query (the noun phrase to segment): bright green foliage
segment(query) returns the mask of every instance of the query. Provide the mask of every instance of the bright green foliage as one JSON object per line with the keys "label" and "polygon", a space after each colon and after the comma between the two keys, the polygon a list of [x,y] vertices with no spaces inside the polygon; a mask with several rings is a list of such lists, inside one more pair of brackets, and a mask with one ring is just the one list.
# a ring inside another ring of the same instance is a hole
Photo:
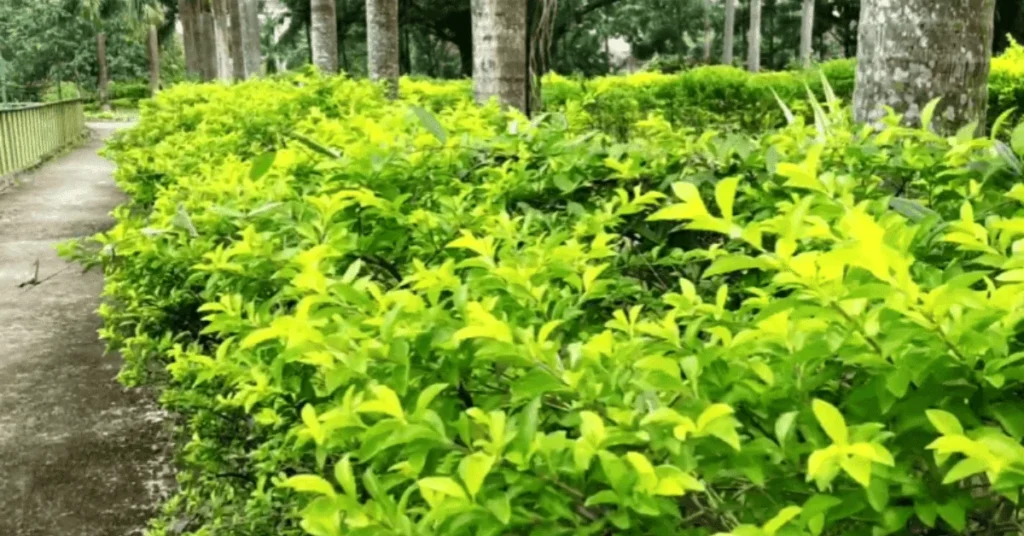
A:
{"label": "bright green foliage", "polygon": [[924,129],[852,127],[836,101],[808,102],[814,120],[759,134],[680,131],[656,112],[629,126],[630,144],[586,127],[584,104],[568,99],[564,111],[532,119],[471,103],[424,82],[402,87],[408,101],[389,103],[368,83],[305,76],[222,86],[179,86],[144,104],[141,123],[111,145],[120,183],[134,198],[91,254],[84,243],[69,249],[106,270],[103,337],[126,358],[125,379],[158,383],[164,404],[181,414],[181,489],[154,534],[332,535],[629,534],[703,535],[934,534],[998,531],[1011,522],[1024,474],[1024,414],[1020,409],[1024,264],[1021,172],[1024,126],[1013,133],[1014,147],[965,133],[946,139]]}

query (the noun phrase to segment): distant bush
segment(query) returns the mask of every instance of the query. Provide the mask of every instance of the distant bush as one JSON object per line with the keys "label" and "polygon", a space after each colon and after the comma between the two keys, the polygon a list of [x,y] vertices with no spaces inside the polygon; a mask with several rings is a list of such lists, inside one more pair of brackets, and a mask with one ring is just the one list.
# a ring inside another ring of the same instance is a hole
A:
{"label": "distant bush", "polygon": [[70,82],[61,82],[58,84],[53,84],[46,87],[41,96],[42,102],[57,102],[61,100],[75,99],[83,96],[77,84]]}

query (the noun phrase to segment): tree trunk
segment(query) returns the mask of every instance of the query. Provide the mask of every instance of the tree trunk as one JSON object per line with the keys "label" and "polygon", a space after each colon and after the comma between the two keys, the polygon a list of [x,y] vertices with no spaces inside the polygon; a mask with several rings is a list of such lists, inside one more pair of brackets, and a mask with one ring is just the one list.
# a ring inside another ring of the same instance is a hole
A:
{"label": "tree trunk", "polygon": [[102,110],[107,111],[111,110],[108,98],[108,78],[109,80],[106,46],[107,36],[105,32],[99,31],[96,36],[97,57],[98,67],[97,96]]}
{"label": "tree trunk", "polygon": [[980,129],[984,129],[987,99],[987,88],[993,33],[993,0],[903,0],[894,3],[890,0],[864,0],[860,19],[854,104],[855,117],[858,121],[874,123],[886,115],[883,106],[889,106],[904,116],[904,123],[910,125],[920,124],[922,110],[931,99],[941,98],[934,117],[938,131],[948,133],[977,120]]}
{"label": "tree trunk", "polygon": [[397,98],[400,65],[398,11],[398,0],[366,0],[368,73],[371,80],[378,82],[384,82],[387,86],[387,93],[390,98]]}
{"label": "tree trunk", "polygon": [[313,62],[320,70],[326,73],[336,73],[338,69],[338,38],[335,0],[311,0],[311,18],[310,31],[311,51]]}
{"label": "tree trunk", "polygon": [[749,71],[755,73],[760,72],[761,60],[761,0],[750,0],[750,11],[748,37],[748,51],[747,66]]}
{"label": "tree trunk", "polygon": [[159,44],[158,31],[156,25],[151,24],[148,28],[148,48],[149,70],[149,88],[151,96],[155,96],[159,90],[160,80],[160,65]]}
{"label": "tree trunk", "polygon": [[810,68],[812,61],[812,50],[815,0],[803,0],[801,24],[800,58],[801,64],[805,69]]}
{"label": "tree trunk", "polygon": [[703,10],[704,26],[703,59],[704,64],[711,64],[712,34],[711,13],[712,9],[711,0],[704,0]]}
{"label": "tree trunk", "polygon": [[473,68],[474,93],[477,102],[485,103],[495,96],[502,105],[516,108],[524,113],[529,114],[529,81],[527,71],[527,0],[472,0]]}
{"label": "tree trunk", "polygon": [[722,63],[726,65],[732,65],[734,60],[734,38],[735,26],[736,0],[725,0],[725,26],[723,34],[723,50]]}
{"label": "tree trunk", "polygon": [[200,61],[200,67],[201,77],[203,81],[210,81],[217,78],[217,55],[213,13],[210,10],[209,6],[200,6],[197,17],[199,30],[197,34],[196,44],[197,51]]}
{"label": "tree trunk", "polygon": [[217,78],[223,80],[231,80],[234,72],[231,49],[230,22],[227,5],[228,0],[212,0],[217,73]]}
{"label": "tree trunk", "polygon": [[242,4],[243,0],[225,0],[229,26],[229,47],[232,64],[232,74],[235,80],[245,80],[247,76],[244,41],[245,37],[242,21]]}
{"label": "tree trunk", "polygon": [[198,78],[201,76],[201,70],[196,40],[197,32],[197,20],[196,7],[191,0],[179,0],[178,5],[178,14],[182,27],[182,36],[184,52],[186,64],[186,70],[189,77]]}
{"label": "tree trunk", "polygon": [[259,16],[259,0],[239,0],[241,7],[241,23],[243,35],[243,53],[247,78],[260,75],[263,62],[261,48],[261,30]]}

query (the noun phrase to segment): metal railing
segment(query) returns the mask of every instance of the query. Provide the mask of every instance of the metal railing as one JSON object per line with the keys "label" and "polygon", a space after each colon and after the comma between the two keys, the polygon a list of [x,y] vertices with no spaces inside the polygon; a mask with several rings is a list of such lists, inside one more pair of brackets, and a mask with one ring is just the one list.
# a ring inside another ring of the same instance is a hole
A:
{"label": "metal railing", "polygon": [[44,104],[8,104],[0,106],[0,178],[35,166],[51,155],[81,138],[86,129],[82,99],[76,99]]}

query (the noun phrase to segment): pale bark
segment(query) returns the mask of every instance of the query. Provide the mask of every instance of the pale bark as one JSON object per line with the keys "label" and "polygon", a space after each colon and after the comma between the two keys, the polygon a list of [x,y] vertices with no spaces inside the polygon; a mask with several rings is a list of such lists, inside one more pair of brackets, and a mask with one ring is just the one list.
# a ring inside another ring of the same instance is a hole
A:
{"label": "pale bark", "polygon": [[149,88],[151,96],[155,96],[159,90],[160,80],[160,67],[159,44],[157,27],[151,24],[148,28],[148,44],[149,74]]}
{"label": "pale bark", "polygon": [[387,92],[390,98],[397,98],[400,67],[398,12],[398,0],[366,0],[368,69],[370,79],[374,81],[383,82],[387,85]]}
{"label": "pale bark", "polygon": [[201,77],[203,81],[210,81],[217,78],[217,55],[213,13],[209,10],[208,6],[199,8],[198,14],[197,51],[199,56]]}
{"label": "pale bark", "polygon": [[242,9],[241,2],[244,0],[225,0],[229,26],[229,47],[232,64],[232,74],[235,80],[245,80],[247,77],[246,65],[244,56],[245,52],[244,43],[244,32],[242,24]]}
{"label": "pale bark", "polygon": [[102,109],[107,111],[111,110],[108,98],[108,83],[109,79],[107,57],[107,49],[106,45],[107,37],[106,32],[97,32],[96,39],[98,69],[97,92],[97,96]]}
{"label": "pale bark", "polygon": [[197,20],[196,8],[193,2],[189,0],[179,0],[178,5],[178,14],[182,27],[182,34],[183,46],[186,63],[186,70],[189,76],[197,78],[201,76],[201,70],[196,41],[197,31]]}
{"label": "pale bark", "polygon": [[495,96],[502,105],[517,108],[525,113],[529,113],[529,84],[527,62],[527,0],[472,0],[472,23],[474,67],[473,72],[474,92],[477,102],[485,103]]}
{"label": "pale bark", "polygon": [[987,86],[993,34],[993,1],[989,0],[864,0],[860,17],[854,109],[857,121],[874,123],[885,116],[885,105],[903,115],[906,125],[920,124],[922,110],[933,98],[941,98],[934,117],[939,132],[949,132],[977,120],[980,128],[984,128],[987,100]]}
{"label": "pale bark", "polygon": [[732,65],[734,60],[734,45],[735,23],[736,0],[725,0],[725,6],[723,40],[723,50],[722,63],[728,65]]}
{"label": "pale bark", "polygon": [[750,24],[747,37],[748,45],[747,67],[750,72],[756,73],[760,71],[761,59],[761,7],[762,3],[761,0],[750,0]]}
{"label": "pale bark", "polygon": [[803,0],[801,24],[800,58],[801,64],[805,69],[810,67],[812,62],[812,49],[815,6],[815,0]]}
{"label": "pale bark", "polygon": [[230,48],[230,32],[229,15],[227,9],[227,0],[212,0],[214,25],[215,47],[217,71],[217,78],[223,80],[231,80],[233,75],[233,65],[232,56]]}
{"label": "pale bark", "polygon": [[338,69],[338,44],[336,10],[335,0],[311,0],[311,21],[310,30],[311,50],[313,63],[322,71],[326,73],[336,73]]}
{"label": "pale bark", "polygon": [[258,76],[261,72],[262,61],[261,44],[261,30],[260,26],[258,0],[240,0],[242,9],[242,22],[244,59],[247,77]]}

